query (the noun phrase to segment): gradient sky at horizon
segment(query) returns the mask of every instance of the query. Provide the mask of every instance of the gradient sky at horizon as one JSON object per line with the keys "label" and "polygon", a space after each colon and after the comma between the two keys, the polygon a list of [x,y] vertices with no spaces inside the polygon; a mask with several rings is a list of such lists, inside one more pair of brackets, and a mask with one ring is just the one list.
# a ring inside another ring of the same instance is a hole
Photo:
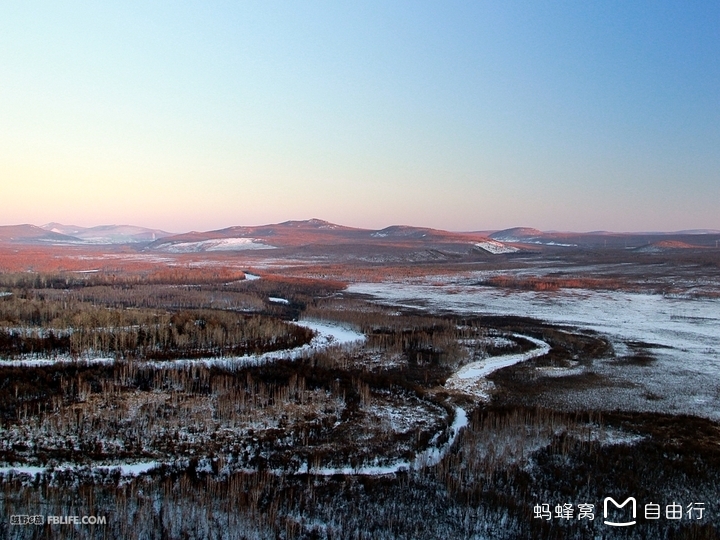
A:
{"label": "gradient sky at horizon", "polygon": [[0,10],[0,225],[54,221],[85,226],[126,222],[178,232],[317,217],[346,225],[373,228],[402,224],[457,230],[485,230],[527,225],[541,229],[639,231],[720,228],[720,2],[613,1],[493,2],[36,2],[5,3]]}

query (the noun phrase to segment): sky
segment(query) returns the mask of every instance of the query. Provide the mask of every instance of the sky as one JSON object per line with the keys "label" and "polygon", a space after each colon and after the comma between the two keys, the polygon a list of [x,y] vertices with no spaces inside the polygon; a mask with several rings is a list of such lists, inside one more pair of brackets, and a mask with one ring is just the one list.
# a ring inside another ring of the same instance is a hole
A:
{"label": "sky", "polygon": [[470,231],[526,226],[547,230],[668,231],[703,228],[720,229],[720,3],[713,1],[503,1],[252,2],[224,1],[150,2],[37,2],[30,0],[0,5],[0,225],[56,222],[86,226],[127,223],[178,232],[316,218],[352,226],[375,228],[401,224]]}

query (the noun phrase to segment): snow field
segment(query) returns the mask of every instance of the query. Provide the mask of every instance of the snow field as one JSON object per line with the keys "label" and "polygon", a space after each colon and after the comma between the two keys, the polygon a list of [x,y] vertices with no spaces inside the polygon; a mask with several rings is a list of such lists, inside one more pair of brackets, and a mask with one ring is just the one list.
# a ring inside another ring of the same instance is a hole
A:
{"label": "snow field", "polygon": [[[627,343],[644,343],[655,361],[651,367],[621,366],[612,363],[612,359],[594,362],[592,369],[612,380],[618,380],[618,384],[604,392],[569,393],[562,398],[568,407],[607,409],[620,408],[697,415],[720,421],[720,299],[704,299],[668,297],[656,294],[576,289],[549,292],[519,291],[472,285],[487,277],[486,271],[462,275],[437,277],[402,283],[392,282],[351,284],[347,291],[373,296],[377,303],[390,306],[420,308],[440,313],[444,312],[529,317],[555,324],[595,331],[608,338],[618,359],[633,353]],[[570,375],[578,371],[545,369],[538,372],[550,376]],[[660,400],[646,400],[642,395],[658,395]]]}
{"label": "snow field", "polygon": [[501,242],[493,240],[486,241],[480,242],[473,244],[477,247],[483,250],[492,254],[501,254],[514,253],[519,251],[519,249],[512,246],[508,246]]}
{"label": "snow field", "polygon": [[212,251],[234,251],[253,250],[276,249],[275,247],[253,238],[224,238],[193,242],[184,242],[162,245],[158,249],[162,251],[166,251],[170,253],[190,253]]}

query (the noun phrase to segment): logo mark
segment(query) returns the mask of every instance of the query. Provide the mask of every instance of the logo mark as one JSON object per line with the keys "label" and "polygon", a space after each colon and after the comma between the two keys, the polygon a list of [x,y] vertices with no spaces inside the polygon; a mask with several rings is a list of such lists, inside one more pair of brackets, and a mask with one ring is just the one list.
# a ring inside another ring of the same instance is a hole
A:
{"label": "logo mark", "polygon": [[[610,526],[623,527],[633,525],[635,524],[637,504],[635,497],[628,497],[621,505],[611,497],[606,497],[604,500],[604,523]],[[633,521],[620,522],[608,521],[608,507],[610,502],[614,505],[616,509],[622,509],[631,502],[632,517]]]}

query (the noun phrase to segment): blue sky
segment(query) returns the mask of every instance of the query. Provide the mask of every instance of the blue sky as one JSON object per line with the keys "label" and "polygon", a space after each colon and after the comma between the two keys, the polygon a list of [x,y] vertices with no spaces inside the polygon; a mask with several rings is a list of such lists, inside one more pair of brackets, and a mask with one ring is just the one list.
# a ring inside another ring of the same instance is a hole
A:
{"label": "blue sky", "polygon": [[495,229],[521,225],[560,230],[670,230],[720,227],[720,4],[716,2],[383,2],[246,2],[122,3],[26,2],[0,7],[0,192],[5,203],[1,224],[59,222],[80,224],[131,223],[179,231],[317,217],[349,225],[377,228],[399,223],[457,230]]}

